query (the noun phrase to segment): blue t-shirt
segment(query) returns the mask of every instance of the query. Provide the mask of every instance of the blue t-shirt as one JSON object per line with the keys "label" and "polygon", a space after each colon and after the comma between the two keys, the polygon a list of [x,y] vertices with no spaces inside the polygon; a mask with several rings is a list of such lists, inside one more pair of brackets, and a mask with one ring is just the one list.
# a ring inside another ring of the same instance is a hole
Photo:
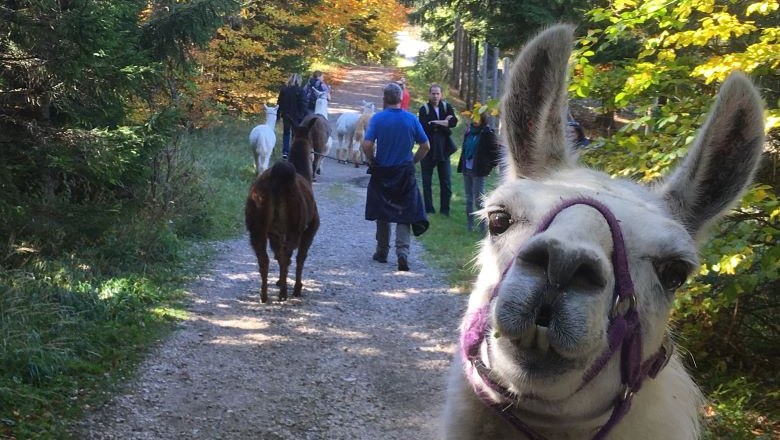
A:
{"label": "blue t-shirt", "polygon": [[378,166],[392,166],[404,164],[413,160],[413,155],[412,151],[414,143],[423,143],[429,141],[417,117],[413,114],[399,108],[387,108],[377,113],[370,119],[364,138],[366,140],[375,142],[375,158]]}

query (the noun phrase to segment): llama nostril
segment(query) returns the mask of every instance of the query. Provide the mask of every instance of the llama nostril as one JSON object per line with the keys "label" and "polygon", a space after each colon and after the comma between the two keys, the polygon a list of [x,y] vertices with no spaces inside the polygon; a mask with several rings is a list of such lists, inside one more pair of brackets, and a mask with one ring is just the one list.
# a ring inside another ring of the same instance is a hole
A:
{"label": "llama nostril", "polygon": [[549,260],[549,253],[547,248],[543,245],[534,245],[530,246],[525,250],[519,254],[519,258],[522,262],[540,269],[546,272],[548,270]]}
{"label": "llama nostril", "polygon": [[602,289],[607,285],[603,275],[599,269],[597,263],[590,261],[582,264],[576,269],[572,278],[572,282],[580,283],[584,287],[589,287],[598,289]]}
{"label": "llama nostril", "polygon": [[550,305],[544,304],[540,309],[536,317],[535,324],[541,327],[548,327],[550,323],[552,316],[552,309]]}

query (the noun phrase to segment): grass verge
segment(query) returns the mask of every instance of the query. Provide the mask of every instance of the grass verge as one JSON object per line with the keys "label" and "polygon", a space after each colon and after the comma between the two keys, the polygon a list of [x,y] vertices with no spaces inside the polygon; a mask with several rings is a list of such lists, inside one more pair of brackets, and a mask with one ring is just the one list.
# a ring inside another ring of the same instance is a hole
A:
{"label": "grass verge", "polygon": [[234,120],[220,126],[186,135],[181,147],[185,173],[199,173],[198,179],[185,179],[191,187],[175,187],[172,192],[177,195],[188,192],[194,197],[176,197],[172,202],[183,215],[171,220],[142,209],[130,210],[117,217],[124,220],[103,237],[95,237],[91,246],[76,246],[54,256],[41,253],[35,243],[18,243],[11,247],[13,255],[0,260],[0,391],[0,439],[64,439],[73,437],[74,427],[85,411],[106,401],[119,386],[135,375],[138,364],[186,315],[187,297],[183,289],[193,274],[200,272],[212,253],[208,240],[234,237],[243,231],[243,208],[248,188],[255,175],[247,135],[257,121]]}

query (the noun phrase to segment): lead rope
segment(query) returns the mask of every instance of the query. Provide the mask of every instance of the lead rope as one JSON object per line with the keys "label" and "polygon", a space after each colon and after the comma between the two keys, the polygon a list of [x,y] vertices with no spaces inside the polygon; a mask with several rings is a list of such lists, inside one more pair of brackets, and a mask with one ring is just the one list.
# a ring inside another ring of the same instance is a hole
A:
{"label": "lead rope", "polygon": [[363,161],[359,162],[346,160],[342,160],[335,157],[313,151],[312,150],[312,154],[325,158],[338,161],[340,163],[345,163],[351,164],[356,166],[354,167],[364,166],[368,166],[369,164],[367,162]]}
{"label": "lead rope", "polygon": [[[613,242],[612,262],[615,274],[615,288],[614,303],[610,313],[610,322],[608,330],[608,347],[583,376],[583,382],[575,393],[581,390],[598,375],[614,354],[621,348],[621,381],[625,389],[616,399],[610,418],[599,430],[592,439],[603,440],[628,412],[634,395],[640,389],[645,377],[655,378],[668,362],[673,351],[668,335],[658,352],[642,364],[641,358],[642,354],[641,327],[636,307],[636,301],[633,283],[629,273],[624,241],[618,220],[605,205],[591,198],[576,198],[563,203],[551,211],[543,220],[534,235],[544,232],[560,212],[569,207],[580,204],[588,205],[599,211],[609,225]],[[488,332],[488,317],[489,307],[514,260],[503,271],[499,281],[493,289],[489,303],[469,315],[461,335],[461,355],[464,360],[465,373],[478,397],[501,417],[531,440],[545,440],[544,436],[540,435],[510,411],[517,397],[490,377],[490,371],[480,358],[479,349]],[[483,384],[510,402],[496,402],[473,377],[478,376]]]}

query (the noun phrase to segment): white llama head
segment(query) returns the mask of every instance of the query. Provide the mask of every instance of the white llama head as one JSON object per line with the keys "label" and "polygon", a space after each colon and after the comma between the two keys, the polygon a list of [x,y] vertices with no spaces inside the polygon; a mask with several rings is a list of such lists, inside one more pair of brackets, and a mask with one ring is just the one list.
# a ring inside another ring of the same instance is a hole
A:
{"label": "white llama head", "polygon": [[266,120],[265,125],[274,126],[276,122],[278,110],[279,106],[269,106],[264,103],[264,107],[266,115]]}
{"label": "white llama head", "polygon": [[[697,267],[697,238],[708,223],[714,221],[739,198],[756,169],[764,142],[762,108],[759,94],[745,76],[735,73],[724,83],[708,119],[683,162],[662,184],[650,188],[579,166],[565,139],[568,62],[573,42],[573,27],[561,25],[548,29],[528,43],[516,59],[505,87],[501,111],[505,140],[503,183],[486,198],[482,215],[490,231],[479,254],[480,273],[463,323],[459,371],[453,374],[447,405],[448,440],[480,438],[478,432],[495,432],[494,438],[518,438],[499,434],[507,425],[474,396],[480,394],[546,435],[579,437],[603,425],[613,402],[627,388],[621,374],[621,346],[611,352],[608,340],[613,331],[611,315],[619,284],[633,281],[635,296],[625,295],[615,310],[617,317],[635,315],[638,342],[628,349],[637,351],[640,364],[652,361],[668,339],[667,320],[676,290]],[[699,396],[677,359],[655,379],[647,379],[638,394],[655,395],[651,388],[663,383],[689,384],[695,395]],[[684,401],[686,415],[696,419],[695,396]],[[621,246],[625,253],[625,271],[615,266]],[[640,417],[643,410],[636,400],[628,416]],[[502,390],[490,389],[482,379],[486,373]],[[579,420],[590,421],[580,430],[571,427]],[[684,379],[671,380],[669,369]],[[483,409],[467,409],[471,400]],[[564,202],[575,200],[570,206],[559,209]],[[669,412],[678,408],[669,402]],[[480,376],[479,368],[490,370]]]}

